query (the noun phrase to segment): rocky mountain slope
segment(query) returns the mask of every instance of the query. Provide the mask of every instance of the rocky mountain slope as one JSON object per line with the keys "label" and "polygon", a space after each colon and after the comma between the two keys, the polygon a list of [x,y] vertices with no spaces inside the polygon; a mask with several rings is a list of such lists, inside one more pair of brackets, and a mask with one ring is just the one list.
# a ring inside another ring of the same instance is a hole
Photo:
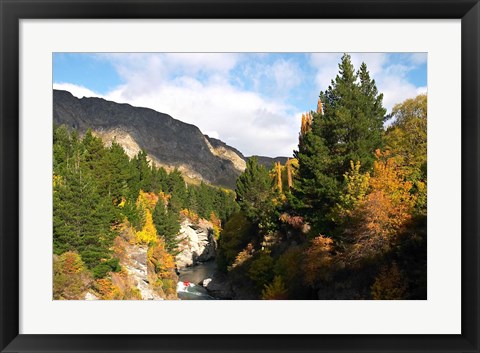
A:
{"label": "rocky mountain slope", "polygon": [[[199,181],[234,189],[237,176],[245,169],[246,157],[239,151],[219,140],[206,136],[195,126],[175,119],[168,115],[146,108],[135,107],[128,104],[121,104],[99,98],[77,98],[67,91],[53,90],[53,114],[54,124],[61,125],[77,129],[81,134],[90,129],[108,144],[114,139],[122,146],[130,157],[136,155],[141,149],[145,150],[152,162],[169,170],[177,167],[189,181]],[[270,166],[274,159],[267,157],[260,157],[261,163]]]}

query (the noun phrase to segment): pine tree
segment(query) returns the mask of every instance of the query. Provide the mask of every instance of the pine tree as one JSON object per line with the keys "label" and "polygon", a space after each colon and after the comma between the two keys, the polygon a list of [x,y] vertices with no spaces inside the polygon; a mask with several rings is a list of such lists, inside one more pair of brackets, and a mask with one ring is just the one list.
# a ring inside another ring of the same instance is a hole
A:
{"label": "pine tree", "polygon": [[325,92],[321,92],[320,97],[323,103],[322,124],[320,132],[331,155],[336,179],[341,180],[344,172],[348,170],[350,161],[360,161],[363,168],[368,171],[373,165],[374,158],[373,153],[376,149],[381,148],[383,144],[383,124],[386,118],[386,112],[382,105],[383,95],[378,93],[374,80],[371,80],[365,63],[362,64],[360,70],[356,73],[349,55],[345,53],[339,65],[339,73]]}
{"label": "pine tree", "polygon": [[112,257],[109,249],[113,240],[113,235],[110,229],[110,225],[113,217],[111,203],[98,192],[94,179],[78,166],[67,170],[65,174],[56,185],[53,196],[54,202],[53,225],[53,231],[54,253],[60,254],[66,251],[78,251],[88,267],[93,268],[104,260]]}
{"label": "pine tree", "polygon": [[292,192],[293,196],[290,201],[297,212],[305,216],[306,220],[321,229],[321,223],[325,227],[326,216],[329,210],[334,204],[338,186],[338,183],[332,171],[332,163],[329,151],[320,133],[321,127],[321,115],[314,113],[310,128],[300,135],[299,150],[294,153],[295,157],[298,161],[298,169],[295,175]]}
{"label": "pine tree", "polygon": [[236,184],[236,188],[237,200],[241,208],[245,213],[248,218],[255,222],[260,222],[265,214],[271,210],[271,206],[270,204],[272,196],[272,180],[270,177],[268,172],[264,166],[258,164],[258,161],[256,157],[252,157],[248,159],[246,169],[238,178]]}
{"label": "pine tree", "polygon": [[153,215],[153,219],[158,235],[164,239],[166,250],[171,254],[175,256],[178,252],[177,250],[178,248],[179,240],[177,236],[180,230],[180,222],[179,213],[174,211],[168,207],[168,203],[162,198],[159,198],[154,210]]}

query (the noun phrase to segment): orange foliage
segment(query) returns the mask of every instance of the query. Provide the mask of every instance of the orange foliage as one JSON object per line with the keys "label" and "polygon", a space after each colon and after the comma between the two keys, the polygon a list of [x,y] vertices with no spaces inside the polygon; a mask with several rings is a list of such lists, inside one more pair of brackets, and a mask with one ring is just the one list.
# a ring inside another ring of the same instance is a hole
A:
{"label": "orange foliage", "polygon": [[171,198],[171,194],[167,194],[162,191],[158,194],[158,198],[166,205],[168,205],[168,203]]}
{"label": "orange foliage", "polygon": [[409,192],[413,186],[410,182],[405,180],[400,169],[395,163],[395,159],[390,157],[388,152],[381,153],[378,149],[376,153],[377,159],[374,164],[373,176],[369,179],[370,191],[351,213],[352,218],[351,229],[346,229],[346,233],[352,235],[355,243],[350,254],[349,260],[355,261],[367,257],[373,257],[380,253],[388,250],[394,238],[411,218],[412,212],[417,198]]}
{"label": "orange foliage", "polygon": [[320,280],[328,280],[331,272],[331,267],[334,262],[333,249],[334,251],[333,242],[331,238],[320,235],[312,240],[310,247],[305,251],[305,263],[304,267],[305,271],[305,279],[307,284],[314,284]]}
{"label": "orange foliage", "polygon": [[69,300],[76,299],[82,299],[85,292],[89,287],[92,281],[91,275],[86,269],[80,255],[74,252],[69,252],[64,253],[59,256],[54,255],[53,260],[53,295],[54,299],[65,299]]}
{"label": "orange foliage", "polygon": [[287,176],[287,184],[289,189],[292,188],[293,184],[292,174],[292,170],[291,159],[288,159],[286,164]]}
{"label": "orange foliage", "polygon": [[181,215],[189,219],[194,223],[198,223],[199,219],[199,215],[192,211],[191,211],[188,209],[182,209],[180,212]]}
{"label": "orange foliage", "polygon": [[321,115],[323,114],[323,105],[320,99],[318,99],[317,106],[317,113]]}
{"label": "orange foliage", "polygon": [[304,221],[303,217],[299,216],[292,216],[287,213],[282,213],[279,218],[280,221],[289,225],[293,228],[296,229],[302,229],[303,225],[304,225]]}
{"label": "orange foliage", "polygon": [[136,202],[137,207],[141,207],[143,209],[147,209],[151,211],[152,213],[155,206],[158,201],[159,197],[155,193],[149,192],[150,193],[145,192],[142,190],[140,190],[139,195]]}
{"label": "orange foliage", "polygon": [[220,234],[222,230],[221,225],[221,221],[216,215],[213,211],[212,211],[210,215],[210,222],[212,223],[214,238],[217,239],[220,237]]}
{"label": "orange foliage", "polygon": [[307,132],[311,130],[312,121],[312,117],[310,113],[305,113],[307,114],[302,114],[301,129],[300,135],[301,137],[305,135]]}
{"label": "orange foliage", "polygon": [[252,244],[250,242],[245,249],[238,253],[233,263],[228,269],[230,270],[238,266],[241,266],[242,264],[253,256],[254,249]]}
{"label": "orange foliage", "polygon": [[173,256],[166,251],[164,243],[162,239],[159,239],[158,243],[153,246],[150,246],[147,253],[147,277],[152,287],[163,297],[167,299],[177,299],[176,289],[176,285],[178,281],[178,278],[175,272],[175,260]]}

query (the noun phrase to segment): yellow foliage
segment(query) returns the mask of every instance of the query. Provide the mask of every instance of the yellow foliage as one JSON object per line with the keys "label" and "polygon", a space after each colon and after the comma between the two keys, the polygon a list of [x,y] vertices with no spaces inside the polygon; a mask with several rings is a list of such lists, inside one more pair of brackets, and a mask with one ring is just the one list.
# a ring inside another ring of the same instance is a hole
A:
{"label": "yellow foliage", "polygon": [[117,207],[121,208],[125,208],[124,207],[126,203],[126,198],[124,197],[123,196],[120,202],[117,206]]}
{"label": "yellow foliage", "polygon": [[214,238],[217,239],[219,239],[221,231],[222,231],[221,225],[221,221],[216,215],[213,211],[212,211],[210,215],[210,222],[212,223],[213,229]]}
{"label": "yellow foliage", "polygon": [[159,198],[156,194],[151,192],[149,193],[145,192],[142,190],[140,190],[139,195],[136,202],[137,207],[150,210],[152,212],[155,207],[156,203],[157,203]]}
{"label": "yellow foliage", "polygon": [[360,173],[361,164],[358,160],[356,163],[350,160],[350,170],[344,174],[344,189],[343,193],[339,195],[339,203],[336,204],[333,211],[333,219],[337,221],[350,215],[352,210],[362,201],[363,201],[370,187],[370,175],[368,172],[364,174]]}
{"label": "yellow foliage", "polygon": [[150,246],[147,252],[147,275],[149,281],[153,287],[160,295],[169,299],[177,299],[176,289],[176,285],[178,281],[178,278],[175,272],[175,260],[173,256],[166,251],[164,243],[162,239],[159,239],[158,243],[152,246]]}
{"label": "yellow foliage", "polygon": [[141,231],[137,231],[136,234],[136,239],[137,243],[141,243],[146,244],[154,243],[158,240],[156,228],[153,222],[152,212],[148,209],[146,209],[145,212],[145,216],[144,225]]}
{"label": "yellow foliage", "polygon": [[61,175],[59,175],[53,174],[53,186],[54,188],[58,186],[61,186],[63,183],[63,179]]}
{"label": "yellow foliage", "polygon": [[383,153],[377,149],[376,154],[377,159],[374,164],[373,176],[369,180],[370,191],[351,213],[350,228],[345,229],[345,233],[353,235],[355,242],[349,254],[349,261],[354,262],[362,258],[373,257],[388,250],[394,238],[412,217],[412,212],[416,202],[416,196],[411,193],[412,183],[404,179],[402,171],[398,168],[394,158],[390,157],[388,151]]}
{"label": "yellow foliage", "polygon": [[228,269],[229,271],[234,268],[238,266],[240,266],[246,261],[252,257],[254,251],[253,246],[250,242],[245,249],[238,253],[233,263]]}
{"label": "yellow foliage", "polygon": [[262,291],[262,299],[267,300],[283,300],[288,299],[288,294],[287,289],[284,282],[283,281],[281,276],[275,276],[273,281],[269,284],[265,285],[263,290]]}

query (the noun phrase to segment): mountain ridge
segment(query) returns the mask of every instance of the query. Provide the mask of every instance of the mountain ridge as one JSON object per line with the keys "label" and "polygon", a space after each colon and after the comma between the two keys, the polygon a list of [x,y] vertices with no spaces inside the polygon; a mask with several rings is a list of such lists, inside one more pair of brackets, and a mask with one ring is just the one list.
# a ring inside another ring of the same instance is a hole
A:
{"label": "mountain ridge", "polygon": [[[197,126],[178,120],[167,114],[156,111],[150,108],[136,107],[126,103],[119,103],[96,97],[89,97],[77,98],[67,91],[59,90],[53,90],[53,116],[54,124],[76,129],[83,134],[89,129],[106,143],[109,144],[114,140],[122,146],[131,158],[141,150],[145,150],[152,162],[169,170],[176,168],[180,170],[184,176],[194,182],[203,182],[228,188],[234,189],[236,179],[245,168],[247,158],[237,149],[220,140],[204,135]],[[274,158],[259,156],[259,163],[266,165],[271,164],[280,158],[286,160],[286,156]]]}

